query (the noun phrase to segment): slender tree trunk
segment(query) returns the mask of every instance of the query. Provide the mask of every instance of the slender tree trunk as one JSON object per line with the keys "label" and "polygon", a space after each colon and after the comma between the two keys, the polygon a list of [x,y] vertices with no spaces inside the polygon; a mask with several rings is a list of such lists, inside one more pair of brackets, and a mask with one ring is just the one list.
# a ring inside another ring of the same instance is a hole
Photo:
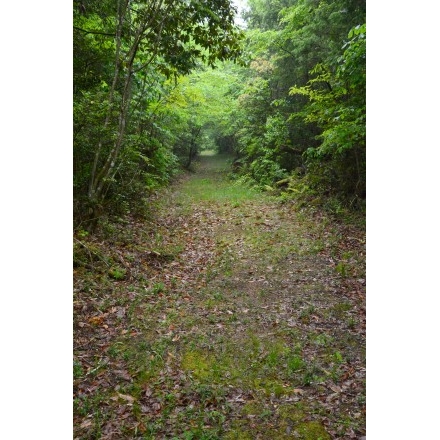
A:
{"label": "slender tree trunk", "polygon": [[191,130],[191,137],[189,153],[188,160],[186,167],[188,170],[194,158],[195,158],[197,151],[197,146],[196,141],[201,131],[201,127],[196,127]]}
{"label": "slender tree trunk", "polygon": [[[91,176],[88,195],[93,207],[101,202],[109,181],[114,177],[116,163],[123,144],[130,105],[132,80],[134,73],[147,68],[156,57],[163,25],[171,5],[162,10],[163,0],[153,1],[148,11],[144,16],[144,20],[137,26],[127,56],[122,56],[122,33],[129,7],[129,0],[123,0],[123,5],[119,0],[118,7],[118,25],[116,37],[115,71],[111,89],[109,93],[109,104],[104,125],[105,129],[109,125],[114,104],[116,87],[123,76],[123,84],[122,101],[119,111],[116,138],[110,151],[102,167],[98,171],[98,165],[100,161],[102,152],[102,139],[99,143],[95,155]],[[148,59],[140,68],[134,69],[134,62],[141,42],[146,32],[155,32],[157,36]],[[150,25],[155,14],[161,12],[163,18],[156,29],[152,29]]]}
{"label": "slender tree trunk", "polygon": [[[112,113],[115,91],[120,75],[120,71],[122,63],[121,54],[121,39],[123,27],[125,20],[125,14],[130,0],[118,0],[117,8],[118,12],[118,22],[115,40],[116,44],[115,59],[115,69],[112,84],[109,93],[108,102],[108,106],[104,122],[104,130],[108,127]],[[91,201],[95,202],[97,198],[96,189],[97,191],[97,169],[102,149],[103,139],[101,138],[98,144],[94,159],[89,185],[88,196]]]}

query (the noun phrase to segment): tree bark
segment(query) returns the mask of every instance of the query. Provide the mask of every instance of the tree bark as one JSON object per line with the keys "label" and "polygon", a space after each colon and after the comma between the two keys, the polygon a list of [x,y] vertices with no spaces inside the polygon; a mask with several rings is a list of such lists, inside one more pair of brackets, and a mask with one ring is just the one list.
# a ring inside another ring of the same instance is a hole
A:
{"label": "tree bark", "polygon": [[[128,52],[125,57],[122,53],[122,33],[129,7],[129,0],[118,1],[118,23],[116,35],[115,69],[111,88],[109,94],[108,108],[104,124],[104,129],[109,126],[114,105],[116,87],[123,76],[123,85],[122,100],[119,112],[116,139],[102,166],[98,171],[98,165],[101,160],[103,140],[98,143],[91,174],[88,195],[92,205],[101,203],[107,183],[114,177],[116,163],[124,141],[127,117],[130,106],[132,80],[134,72],[134,62],[142,40],[148,32],[155,32],[157,36],[149,58],[143,66],[135,71],[146,68],[156,58],[162,29],[165,20],[171,6],[170,3],[164,10],[161,6],[165,3],[161,0],[153,1],[143,19],[138,25]],[[163,16],[158,29],[152,29],[150,25],[154,15],[160,12]]]}

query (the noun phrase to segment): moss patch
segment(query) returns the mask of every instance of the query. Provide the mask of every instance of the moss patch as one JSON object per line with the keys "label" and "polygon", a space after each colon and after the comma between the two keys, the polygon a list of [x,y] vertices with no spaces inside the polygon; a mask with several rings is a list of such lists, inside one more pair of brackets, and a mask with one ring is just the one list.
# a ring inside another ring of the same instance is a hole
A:
{"label": "moss patch", "polygon": [[306,415],[306,411],[301,403],[295,404],[287,404],[281,405],[272,410],[261,402],[253,401],[246,404],[241,411],[242,418],[235,421],[223,438],[229,440],[243,440],[259,438],[278,440],[290,439],[295,438],[301,440],[330,440],[331,436],[327,432],[321,423],[314,421],[303,422]]}
{"label": "moss patch", "polygon": [[208,356],[204,354],[199,351],[193,350],[195,351],[187,351],[183,356],[181,365],[183,370],[192,373],[193,377],[200,379],[207,379],[211,377],[211,374],[213,362]]}
{"label": "moss patch", "polygon": [[302,440],[331,440],[331,437],[324,428],[322,424],[316,421],[312,421],[299,424],[295,429],[299,436],[298,438]]}
{"label": "moss patch", "polygon": [[226,440],[254,440],[255,436],[254,438],[251,433],[248,432],[237,427],[234,428],[234,429],[226,433],[223,438]]}

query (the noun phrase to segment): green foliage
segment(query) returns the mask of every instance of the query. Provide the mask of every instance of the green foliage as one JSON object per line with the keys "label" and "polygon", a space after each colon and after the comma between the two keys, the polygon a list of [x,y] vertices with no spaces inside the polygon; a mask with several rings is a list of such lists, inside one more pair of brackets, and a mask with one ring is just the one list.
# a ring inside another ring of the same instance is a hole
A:
{"label": "green foliage", "polygon": [[248,29],[243,33],[234,26],[232,9],[228,0],[147,3],[137,0],[127,10],[123,2],[116,8],[112,2],[89,2],[86,6],[74,3],[74,200],[75,224],[84,229],[103,215],[142,214],[148,212],[150,195],[169,182],[181,167],[191,168],[194,159],[201,151],[210,149],[235,154],[234,170],[242,180],[262,188],[286,191],[285,198],[300,196],[311,201],[323,197],[328,198],[329,211],[341,212],[345,209],[362,206],[365,198],[366,44],[365,5],[351,0],[249,0]]}
{"label": "green foliage", "polygon": [[295,373],[305,367],[305,363],[301,357],[297,355],[293,355],[287,359],[287,370],[289,374]]}
{"label": "green foliage", "polygon": [[153,293],[156,294],[163,293],[165,290],[165,286],[163,282],[157,282],[159,283],[155,283],[153,287]]}
{"label": "green foliage", "polygon": [[[74,223],[92,227],[103,214],[118,214],[144,210],[149,194],[161,185],[166,184],[179,168],[178,156],[186,156],[190,161],[200,148],[198,136],[202,124],[197,120],[195,107],[203,101],[202,94],[195,88],[187,92],[183,101],[178,97],[166,103],[175,86],[168,79],[173,78],[176,83],[180,75],[187,75],[204,63],[213,68],[218,61],[232,60],[236,62],[240,60],[242,32],[234,26],[234,12],[228,0],[220,0],[177,2],[166,0],[161,2],[119,2],[116,8],[112,2],[89,2],[85,5],[80,3],[74,5]],[[184,101],[185,111],[177,106]]]}
{"label": "green foliage", "polygon": [[108,275],[112,278],[117,281],[121,281],[121,280],[125,279],[126,275],[126,270],[119,267],[113,267],[108,271]]}
{"label": "green foliage", "polygon": [[263,30],[268,30],[277,28],[279,24],[278,19],[279,14],[282,9],[295,3],[295,0],[248,0],[248,2],[250,9],[245,15],[251,28],[257,28]]}
{"label": "green foliage", "polygon": [[73,373],[74,379],[76,379],[81,378],[84,374],[84,372],[81,363],[77,361],[74,361],[73,366]]}
{"label": "green foliage", "polygon": [[[270,186],[276,181],[282,179],[286,176],[285,170],[281,168],[277,162],[268,158],[264,156],[254,160],[249,167],[249,175],[257,182],[259,186],[263,187]],[[269,156],[271,153],[269,151]]]}
{"label": "green foliage", "polygon": [[[277,181],[289,182],[286,189],[291,196],[331,197],[333,209],[340,212],[347,207],[360,207],[365,196],[365,54],[366,31],[365,20],[365,5],[347,0],[338,0],[330,3],[320,0],[277,1],[267,0],[250,0],[248,15],[250,30],[246,32],[246,49],[252,56],[238,99],[239,106],[230,125],[236,127],[235,135],[238,173],[262,187],[274,187]],[[288,173],[294,178],[290,182],[286,180]]]}
{"label": "green foliage", "polygon": [[[353,28],[349,33],[350,40],[344,44],[345,51],[337,60],[336,71],[333,75],[330,68],[318,64],[310,73],[315,76],[305,87],[292,87],[289,93],[293,95],[298,94],[307,96],[310,101],[301,114],[307,122],[315,122],[323,130],[317,137],[321,142],[317,148],[308,148],[306,155],[310,162],[322,162],[327,161],[333,175],[323,177],[330,187],[338,187],[346,194],[354,195],[361,198],[365,196],[365,173],[366,117],[365,86],[366,82],[365,65],[365,25]],[[331,86],[325,88],[326,84]]]}

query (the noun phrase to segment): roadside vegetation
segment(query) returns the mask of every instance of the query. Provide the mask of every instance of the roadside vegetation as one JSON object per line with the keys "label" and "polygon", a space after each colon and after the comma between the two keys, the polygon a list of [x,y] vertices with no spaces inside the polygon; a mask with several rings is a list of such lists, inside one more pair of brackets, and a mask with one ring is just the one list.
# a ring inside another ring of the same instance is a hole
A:
{"label": "roadside vegetation", "polygon": [[234,22],[234,11],[229,0],[176,2],[169,0],[151,2],[119,0],[116,7],[111,1],[85,3],[80,0],[74,2],[74,105],[73,109],[74,227],[91,232],[109,216],[142,215],[150,209],[150,197],[159,189],[169,184],[181,169],[189,169],[200,151],[212,149],[234,155],[233,169],[240,182],[287,198],[302,198],[305,204],[320,206],[333,213],[346,215],[348,211],[365,212],[366,108],[366,40],[365,3],[353,0],[322,1],[318,0],[249,0],[245,13],[246,29],[239,29]]}

